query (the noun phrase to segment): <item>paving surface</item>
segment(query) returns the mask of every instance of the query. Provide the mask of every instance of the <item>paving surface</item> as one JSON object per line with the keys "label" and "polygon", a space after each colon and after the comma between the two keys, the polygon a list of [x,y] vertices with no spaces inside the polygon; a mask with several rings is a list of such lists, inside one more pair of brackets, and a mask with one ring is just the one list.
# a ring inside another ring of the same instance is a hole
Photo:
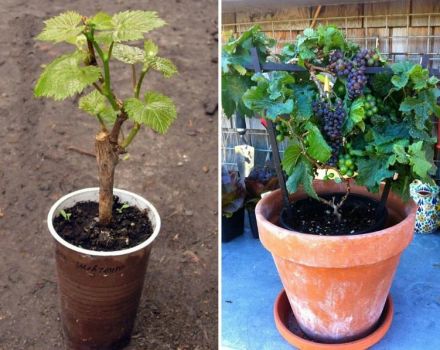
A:
{"label": "paving surface", "polygon": [[[263,247],[259,240],[253,239],[248,231],[244,235],[222,246],[222,323],[221,348],[227,350],[287,350],[293,348],[279,335],[273,320],[273,303],[282,286],[270,253]],[[417,235],[402,256],[391,291],[394,303],[394,318],[390,329],[382,341],[371,348],[375,350],[390,350],[394,349],[417,350],[440,349],[440,233],[427,235]]]}

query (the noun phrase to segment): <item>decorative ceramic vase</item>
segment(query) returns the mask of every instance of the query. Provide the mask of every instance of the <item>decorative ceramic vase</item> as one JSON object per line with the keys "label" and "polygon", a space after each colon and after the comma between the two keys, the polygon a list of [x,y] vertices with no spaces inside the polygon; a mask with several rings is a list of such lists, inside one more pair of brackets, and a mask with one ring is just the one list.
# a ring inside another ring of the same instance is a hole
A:
{"label": "decorative ceramic vase", "polygon": [[440,205],[438,196],[440,190],[439,186],[424,183],[419,180],[416,180],[410,184],[410,194],[411,196],[418,206],[416,217],[415,232],[424,234],[431,233],[437,229],[439,225],[440,217],[439,205]]}

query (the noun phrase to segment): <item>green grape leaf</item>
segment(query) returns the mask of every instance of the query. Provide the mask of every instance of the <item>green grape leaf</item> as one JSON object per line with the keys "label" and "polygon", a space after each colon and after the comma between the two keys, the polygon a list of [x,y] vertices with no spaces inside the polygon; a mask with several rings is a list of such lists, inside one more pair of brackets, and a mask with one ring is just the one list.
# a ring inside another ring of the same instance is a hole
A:
{"label": "green grape leaf", "polygon": [[395,86],[396,90],[399,90],[406,86],[409,81],[410,77],[410,72],[414,66],[414,63],[407,61],[400,61],[402,62],[398,62],[391,65],[391,68],[394,73],[394,74],[391,79],[392,84]]}
{"label": "green grape leaf", "polygon": [[146,57],[145,62],[144,69],[150,67],[157,71],[161,72],[165,78],[168,78],[172,76],[178,72],[176,67],[172,61],[166,58],[158,57],[154,57],[150,58]]}
{"label": "green grape leaf", "polygon": [[301,85],[297,84],[293,86],[293,93],[295,101],[295,110],[296,118],[300,121],[307,121],[313,114],[312,103],[315,93],[313,89],[308,85]]}
{"label": "green grape leaf", "polygon": [[416,128],[420,130],[424,130],[426,123],[429,119],[430,116],[433,112],[432,107],[428,101],[429,96],[425,96],[425,91],[422,91],[418,97],[413,97],[409,96],[404,99],[401,104],[399,109],[400,111],[408,114],[412,111],[414,111],[414,116],[415,124]]}
{"label": "green grape leaf", "polygon": [[291,90],[287,85],[292,84],[296,81],[295,80],[292,75],[287,72],[281,71],[276,71],[271,74],[270,78],[268,90],[270,99],[274,100],[280,97],[285,98],[289,94]]}
{"label": "green grape leaf", "polygon": [[381,182],[386,179],[390,178],[394,175],[393,171],[388,170],[388,166],[390,161],[390,156],[384,155],[375,155],[374,157],[366,158],[359,158],[357,161],[357,171],[358,175],[356,179],[356,182],[367,187],[370,190],[377,190]]}
{"label": "green grape leaf", "polygon": [[134,64],[145,61],[144,60],[144,58],[145,54],[143,50],[137,47],[135,47],[123,44],[116,43],[113,48],[112,54],[112,58],[113,57],[118,60],[128,64]]}
{"label": "green grape leaf", "polygon": [[364,98],[359,98],[354,101],[353,102],[350,108],[349,114],[349,118],[356,124],[357,124],[361,122],[365,119]]}
{"label": "green grape leaf", "polygon": [[302,152],[302,149],[300,145],[296,140],[292,140],[289,144],[285,150],[284,155],[282,161],[282,165],[283,169],[286,173],[288,175],[292,174],[293,171]]}
{"label": "green grape leaf", "polygon": [[301,156],[298,161],[291,174],[288,178],[286,184],[289,193],[293,193],[297,191],[299,185],[302,185],[306,193],[311,197],[317,199],[317,195],[313,187],[313,178],[314,180],[312,166],[309,161],[305,158]]}
{"label": "green grape leaf", "polygon": [[112,18],[112,23],[114,28],[113,33],[113,38],[115,42],[138,40],[144,38],[144,34],[149,32],[154,29],[162,27],[166,24],[163,20],[158,17],[156,12],[152,11],[142,11],[138,10],[132,11],[130,10],[117,13]]}
{"label": "green grape leaf", "polygon": [[[401,141],[394,144],[393,145],[393,150],[395,158],[395,162],[396,161],[401,164],[408,164],[409,162],[408,155],[406,151],[406,146],[408,146],[409,141],[405,139],[406,140],[401,140]],[[394,161],[389,164],[394,165]]]}
{"label": "green grape leaf", "polygon": [[[263,74],[255,74],[252,78],[252,80],[257,82],[257,86],[252,87],[244,93],[242,99],[246,107],[258,113],[264,114],[269,118],[273,120],[280,115],[292,113],[294,106],[294,102],[292,98],[285,99],[284,94],[279,95],[275,94],[273,90],[271,92],[271,80],[268,80]],[[277,98],[273,98],[270,96],[281,96]]]}
{"label": "green grape leaf", "polygon": [[113,30],[114,26],[112,22],[112,16],[104,12],[100,12],[91,18],[90,18],[88,22],[93,25],[96,30]]}
{"label": "green grape leaf", "polygon": [[432,163],[426,159],[426,153],[423,147],[423,141],[419,141],[410,145],[408,148],[409,158],[409,162],[415,174],[417,174],[420,178],[422,180],[427,178],[429,170],[432,168]]}
{"label": "green grape leaf", "polygon": [[155,57],[158,53],[158,47],[153,41],[149,40],[145,40],[144,42],[144,46],[145,56],[148,57]]}
{"label": "green grape leaf", "polygon": [[416,65],[412,67],[412,68],[409,72],[409,76],[411,80],[414,85],[414,89],[416,90],[420,90],[426,88],[427,86],[428,81],[429,77],[429,73],[428,69],[423,69],[421,65]]}
{"label": "green grape leaf", "polygon": [[319,26],[317,30],[318,40],[318,45],[322,46],[325,54],[329,53],[330,50],[337,49],[345,50],[345,40],[343,32],[335,26],[331,25],[325,26]]}
{"label": "green grape leaf", "polygon": [[124,102],[124,106],[129,118],[137,122],[148,126],[155,131],[159,133],[164,134],[176,118],[176,108],[172,100],[168,97],[156,92],[147,92],[142,100],[135,98],[129,98]]}
{"label": "green grape leaf", "polygon": [[306,139],[309,145],[307,148],[307,154],[314,159],[319,161],[325,163],[331,158],[332,150],[328,144],[327,144],[318,127],[313,124],[308,122],[305,127],[308,132]]}
{"label": "green grape leaf", "polygon": [[62,13],[55,17],[49,19],[44,22],[45,26],[43,30],[36,38],[38,40],[56,42],[54,43],[65,42],[74,43],[78,35],[83,31],[85,27],[81,24],[82,18],[80,14],[76,12],[72,11]]}
{"label": "green grape leaf", "polygon": [[239,76],[232,74],[222,74],[222,97],[221,101],[223,110],[227,117],[231,117],[235,112],[238,108],[243,113],[241,114],[251,117],[253,112],[246,108],[242,100],[243,95],[250,87],[252,82],[248,76]]}
{"label": "green grape leaf", "polygon": [[99,68],[92,66],[80,66],[84,59],[84,54],[76,50],[75,52],[61,56],[56,59],[46,66],[39,78],[35,86],[34,91],[35,96],[40,97],[51,97],[56,100],[62,100],[81,92],[88,86],[95,82],[99,79],[101,72]]}
{"label": "green grape leaf", "polygon": [[79,99],[79,108],[90,115],[102,117],[107,123],[112,124],[115,122],[117,114],[111,107],[108,103],[107,99],[99,92],[95,90]]}
{"label": "green grape leaf", "polygon": [[243,101],[246,107],[258,113],[265,114],[269,118],[273,120],[277,117],[284,114],[290,114],[293,110],[294,104],[292,98],[285,101],[274,101],[269,98],[267,94],[267,86],[259,85],[250,88],[243,96]]}

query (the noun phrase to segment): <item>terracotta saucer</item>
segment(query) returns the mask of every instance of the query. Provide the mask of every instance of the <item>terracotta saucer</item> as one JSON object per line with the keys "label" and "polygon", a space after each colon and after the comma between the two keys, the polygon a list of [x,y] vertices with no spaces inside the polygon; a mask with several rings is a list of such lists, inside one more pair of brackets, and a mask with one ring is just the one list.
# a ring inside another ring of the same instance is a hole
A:
{"label": "terracotta saucer", "polygon": [[393,305],[391,295],[388,295],[383,312],[375,329],[368,335],[360,339],[343,343],[331,344],[322,343],[313,341],[302,332],[292,312],[286,293],[283,289],[276,299],[274,307],[274,315],[276,326],[278,330],[286,341],[292,345],[302,350],[348,350],[367,349],[378,342],[384,337],[392,322],[393,314]]}

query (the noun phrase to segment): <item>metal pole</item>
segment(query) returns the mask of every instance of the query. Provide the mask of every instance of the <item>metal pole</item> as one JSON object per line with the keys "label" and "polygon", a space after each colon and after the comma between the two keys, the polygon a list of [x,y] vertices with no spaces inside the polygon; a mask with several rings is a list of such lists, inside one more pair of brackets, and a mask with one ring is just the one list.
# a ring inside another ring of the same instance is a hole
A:
{"label": "metal pole", "polygon": [[[272,149],[273,163],[275,169],[277,174],[278,180],[282,194],[283,202],[286,209],[289,205],[289,195],[287,190],[285,177],[281,165],[281,160],[280,158],[278,144],[276,140],[275,131],[273,123],[271,120],[267,120],[267,130],[269,137],[269,142]],[[255,72],[261,72],[261,66],[259,60],[258,53],[255,47],[251,48],[252,61]]]}

